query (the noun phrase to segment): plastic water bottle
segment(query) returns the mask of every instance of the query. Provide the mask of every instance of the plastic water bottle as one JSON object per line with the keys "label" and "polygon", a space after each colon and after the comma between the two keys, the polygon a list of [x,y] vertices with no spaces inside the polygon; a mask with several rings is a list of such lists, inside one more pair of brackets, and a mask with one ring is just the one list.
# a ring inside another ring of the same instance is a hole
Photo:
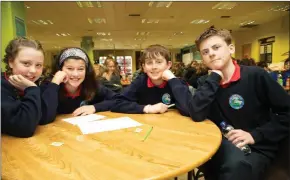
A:
{"label": "plastic water bottle", "polygon": [[278,74],[277,80],[278,84],[281,84],[279,85],[283,86],[283,79],[280,71]]}
{"label": "plastic water bottle", "polygon": [[[229,126],[226,122],[222,121],[220,124],[223,135],[227,138],[228,138],[227,134],[232,130],[234,130],[234,127],[230,125]],[[245,153],[243,154],[247,155],[251,153],[251,150],[249,146],[247,145],[245,145],[239,148]],[[237,145],[240,143],[242,142],[238,142]]]}

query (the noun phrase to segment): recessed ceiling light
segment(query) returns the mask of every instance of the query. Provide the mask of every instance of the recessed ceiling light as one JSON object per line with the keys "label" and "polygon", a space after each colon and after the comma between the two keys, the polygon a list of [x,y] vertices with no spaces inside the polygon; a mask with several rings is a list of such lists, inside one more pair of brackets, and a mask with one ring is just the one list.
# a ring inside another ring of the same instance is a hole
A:
{"label": "recessed ceiling light", "polygon": [[209,22],[210,22],[210,20],[198,19],[192,21],[189,23],[194,24],[205,24]]}
{"label": "recessed ceiling light", "polygon": [[153,7],[154,6],[158,8],[164,8],[162,7],[169,8],[171,6],[173,2],[171,1],[164,2],[166,1],[158,2],[150,1],[148,5],[149,7]]}
{"label": "recessed ceiling light", "polygon": [[246,20],[248,21],[245,21],[241,23],[240,22],[240,26],[242,26],[252,24],[256,21],[250,20]]}
{"label": "recessed ceiling light", "polygon": [[30,7],[31,6],[25,5],[25,6],[28,10]]}
{"label": "recessed ceiling light", "polygon": [[102,6],[101,2],[97,1],[92,2],[90,1],[78,1],[76,2],[79,7],[82,8],[93,8],[94,7],[101,8]]}
{"label": "recessed ceiling light", "polygon": [[226,10],[230,10],[234,8],[236,5],[237,7],[237,3],[235,2],[221,2],[219,3],[218,3],[211,8],[213,9]]}
{"label": "recessed ceiling light", "polygon": [[288,11],[290,7],[289,5],[279,5],[274,7],[273,7],[268,10],[269,11]]}
{"label": "recessed ceiling light", "polygon": [[158,19],[142,19],[141,22],[142,23],[144,24],[145,23],[149,24],[154,23],[156,24],[159,23],[160,20]]}

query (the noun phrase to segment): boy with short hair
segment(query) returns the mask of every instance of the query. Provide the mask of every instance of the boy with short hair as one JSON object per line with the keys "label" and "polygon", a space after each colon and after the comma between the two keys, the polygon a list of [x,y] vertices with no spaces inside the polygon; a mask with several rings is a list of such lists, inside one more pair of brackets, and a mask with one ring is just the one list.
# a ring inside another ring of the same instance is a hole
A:
{"label": "boy with short hair", "polygon": [[[236,128],[228,133],[228,139],[223,138],[220,148],[213,157],[200,168],[204,172],[206,180],[242,180],[249,179],[256,180],[263,179],[263,175],[270,162],[275,158],[279,143],[289,135],[290,105],[290,97],[278,83],[273,80],[265,70],[261,68],[252,66],[240,66],[235,62],[231,56],[235,51],[230,32],[227,30],[210,27],[197,38],[196,45],[200,52],[204,63],[212,72],[204,82],[201,82],[199,89],[204,87],[204,83],[212,76],[218,76],[216,83],[212,83],[212,89],[206,88],[204,94],[208,101],[203,104],[204,109],[199,112],[199,120],[208,118],[219,126],[222,121],[226,122]],[[249,145],[252,151],[250,155],[245,155],[239,148],[245,145]],[[190,103],[195,103],[193,98]],[[189,109],[189,111],[194,111],[194,109]]]}
{"label": "boy with short hair", "polygon": [[185,105],[186,100],[184,94],[190,95],[189,88],[185,82],[175,77],[173,73],[169,70],[172,64],[170,57],[170,53],[168,49],[160,45],[152,45],[145,49],[145,50],[141,57],[142,70],[146,73],[141,73],[131,84],[131,85],[124,89],[121,96],[116,100],[116,103],[112,110],[114,112],[133,113],[162,113],[166,112],[169,104],[174,104],[181,114],[188,116],[188,108],[186,104]]}

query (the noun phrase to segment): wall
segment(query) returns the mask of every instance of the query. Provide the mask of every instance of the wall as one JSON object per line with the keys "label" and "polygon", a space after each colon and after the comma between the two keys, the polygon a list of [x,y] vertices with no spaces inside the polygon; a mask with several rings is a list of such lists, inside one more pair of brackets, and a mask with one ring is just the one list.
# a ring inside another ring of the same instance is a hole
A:
{"label": "wall", "polygon": [[249,30],[241,32],[235,32],[234,31],[233,36],[235,40],[236,51],[235,56],[236,58],[241,59],[242,57],[242,46],[245,44],[251,43],[251,57],[255,59],[255,61],[259,61],[259,44],[258,40],[262,38],[270,37],[271,36],[275,36],[275,41],[273,45],[273,54],[272,61],[273,63],[277,63],[285,60],[287,56],[280,56],[284,53],[289,51],[289,17],[288,15],[278,19],[277,19],[268,23],[258,26]]}
{"label": "wall", "polygon": [[[15,17],[16,16],[24,20],[24,23],[26,18],[25,13],[25,11],[24,2],[1,2],[1,60],[3,59],[5,53],[5,49],[10,40],[11,40],[16,37]],[[5,71],[5,68],[6,64],[1,61],[1,69],[3,71]]]}

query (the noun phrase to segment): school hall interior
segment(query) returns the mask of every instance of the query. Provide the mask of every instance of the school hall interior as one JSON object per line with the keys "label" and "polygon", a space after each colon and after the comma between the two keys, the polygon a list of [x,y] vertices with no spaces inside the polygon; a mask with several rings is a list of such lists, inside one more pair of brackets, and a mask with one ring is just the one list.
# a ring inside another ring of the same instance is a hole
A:
{"label": "school hall interior", "polygon": [[[61,50],[66,47],[79,47],[85,50],[93,64],[102,65],[108,56],[113,57],[119,65],[123,85],[128,86],[132,80],[132,76],[140,67],[139,59],[144,49],[153,44],[161,44],[170,50],[173,65],[172,70],[176,75],[181,77],[186,68],[192,65],[193,61],[202,64],[201,56],[195,45],[196,38],[208,27],[213,26],[230,30],[235,48],[234,58],[244,65],[249,65],[257,66],[262,63],[266,64],[267,71],[278,72],[285,70],[284,63],[289,56],[289,13],[290,5],[288,1],[267,2],[257,1],[253,2],[211,1],[207,2],[195,1],[190,2],[166,1],[117,1],[113,2],[101,1],[31,1],[17,2],[1,1],[1,59],[5,53],[5,48],[9,41],[18,36],[25,36],[40,41],[45,51],[45,68],[48,72],[53,65],[54,60]],[[288,180],[290,175],[276,167],[276,172],[266,180]],[[175,178],[180,180],[189,179],[203,179],[202,175],[191,172]],[[5,71],[5,65],[2,61],[1,73]],[[289,91],[289,83],[285,90]]]}

